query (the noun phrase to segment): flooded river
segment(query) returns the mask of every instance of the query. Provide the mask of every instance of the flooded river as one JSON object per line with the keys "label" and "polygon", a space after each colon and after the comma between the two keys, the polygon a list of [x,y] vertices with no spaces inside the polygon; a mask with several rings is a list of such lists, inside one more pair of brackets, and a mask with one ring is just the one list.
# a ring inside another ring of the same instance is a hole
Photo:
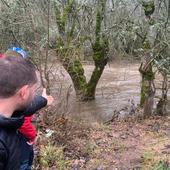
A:
{"label": "flooded river", "polygon": [[[70,77],[68,75],[61,66],[57,66],[55,74],[53,75],[56,79],[53,85],[52,94],[55,95],[57,103],[61,103],[57,106],[60,107],[59,112],[66,112],[73,116],[80,117],[84,119],[91,120],[91,121],[96,120],[101,121],[99,120],[105,121],[111,118],[115,110],[119,110],[123,108],[128,107],[133,102],[135,106],[139,103],[140,83],[140,75],[138,71],[139,65],[135,63],[121,62],[122,63],[111,64],[107,65],[97,86],[96,94],[96,98],[94,101],[86,102],[77,102],[75,94]],[[85,73],[88,81],[90,77],[94,68],[94,65],[84,65]],[[62,106],[62,111],[60,110]]]}

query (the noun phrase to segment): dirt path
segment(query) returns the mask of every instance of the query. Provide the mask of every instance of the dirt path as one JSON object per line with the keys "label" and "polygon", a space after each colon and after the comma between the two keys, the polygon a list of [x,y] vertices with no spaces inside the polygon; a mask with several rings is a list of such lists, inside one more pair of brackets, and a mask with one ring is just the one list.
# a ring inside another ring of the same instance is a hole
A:
{"label": "dirt path", "polygon": [[[108,125],[98,123],[88,124],[84,122],[70,120],[66,120],[65,124],[62,124],[63,120],[58,120],[55,125],[53,124],[47,126],[50,129],[54,131],[51,137],[45,137],[46,132],[44,130],[39,136],[41,140],[39,145],[40,151],[39,158],[41,158],[36,165],[38,167],[41,161],[42,166],[41,166],[40,170],[133,170],[170,170],[170,117],[156,117],[145,120],[141,120],[115,121]],[[58,126],[61,122],[62,126]]]}
{"label": "dirt path", "polygon": [[[124,122],[112,122],[109,126],[96,124],[91,132],[89,137],[82,149],[82,151],[85,147],[90,156],[89,160],[84,164],[81,163],[83,159],[87,159],[82,157],[77,161],[77,168],[84,170],[117,170],[115,169],[122,170],[138,169],[147,170],[156,170],[157,167],[160,170],[169,170],[170,168],[170,117],[164,118],[157,118],[146,120],[142,120],[139,122],[132,121]],[[78,140],[75,138],[76,142]]]}

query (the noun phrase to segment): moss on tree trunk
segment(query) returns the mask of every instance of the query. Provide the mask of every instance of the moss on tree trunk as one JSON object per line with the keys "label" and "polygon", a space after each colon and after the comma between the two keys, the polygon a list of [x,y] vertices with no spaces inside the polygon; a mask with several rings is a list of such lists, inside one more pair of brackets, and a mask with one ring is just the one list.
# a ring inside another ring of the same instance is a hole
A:
{"label": "moss on tree trunk", "polygon": [[142,70],[142,68],[139,69],[139,70],[141,74],[142,79],[141,82],[141,88],[140,101],[140,105],[142,108],[144,104],[147,96],[151,93],[152,93],[153,89],[152,88],[152,83],[154,79],[154,74],[152,70],[152,67],[151,64],[147,70]]}
{"label": "moss on tree trunk", "polygon": [[64,59],[63,65],[66,70],[69,74],[72,80],[76,93],[77,96],[81,99],[84,94],[87,84],[86,82],[86,78],[84,74],[84,70],[82,65],[80,61],[81,60],[74,60],[72,61],[67,58],[68,59]]}
{"label": "moss on tree trunk", "polygon": [[[75,29],[75,19],[72,28],[69,34],[67,34],[65,28],[67,18],[68,20],[69,10],[73,4],[73,0],[70,0],[68,4],[64,7],[63,13],[61,13],[57,7],[56,5],[56,19],[58,26],[60,35],[62,35],[58,38],[57,45],[57,51],[60,57],[62,63],[65,69],[69,74],[73,82],[76,93],[79,99],[84,100],[91,100],[95,98],[95,93],[97,84],[102,74],[106,64],[107,64],[107,54],[109,45],[108,40],[104,34],[102,34],[102,24],[104,17],[106,2],[106,0],[98,0],[96,18],[96,24],[94,38],[94,43],[92,43],[93,54],[93,58],[95,65],[92,75],[89,82],[87,84],[86,78],[84,74],[84,70],[81,62],[79,59],[75,59],[69,56],[73,53],[74,49],[71,49],[71,46],[75,46],[74,45],[71,40],[73,39],[73,33]],[[67,37],[64,39],[63,37],[64,34]],[[68,41],[69,42],[64,42],[64,40]]]}
{"label": "moss on tree trunk", "polygon": [[[146,51],[146,53],[144,57],[144,61],[141,64],[139,71],[141,74],[142,79],[141,81],[141,85],[140,102],[140,106],[143,107],[144,107],[144,116],[147,116],[151,114],[152,113],[154,96],[155,91],[154,86],[154,81],[153,83],[154,77],[154,75],[152,67],[151,56],[150,51],[152,47],[152,43],[149,40],[149,32],[147,36],[146,34],[146,38],[144,42],[143,43],[143,49],[147,50]],[[155,10],[155,5],[153,0],[146,1],[144,0],[142,2],[142,4],[145,14],[146,17],[149,18],[148,25],[149,23],[149,27],[154,24],[153,23],[151,17],[153,14]]]}
{"label": "moss on tree trunk", "polygon": [[141,91],[140,106],[143,107],[144,111],[144,116],[145,118],[149,117],[152,113],[154,101],[155,89],[153,79],[154,81],[154,74],[152,69],[152,65],[150,64],[145,64],[142,68],[142,63],[139,70],[140,72],[142,77],[141,84]]}
{"label": "moss on tree trunk", "polygon": [[84,95],[84,100],[91,100],[95,99],[95,95],[96,87],[101,76],[103,72],[104,68],[105,67],[101,68],[103,67],[95,67],[94,71],[93,72],[90,80],[88,84],[87,83],[87,87]]}
{"label": "moss on tree trunk", "polygon": [[95,37],[95,41],[93,45],[92,43],[93,54],[93,58],[95,65],[92,75],[89,82],[88,82],[86,90],[84,96],[84,100],[91,100],[95,98],[95,95],[96,87],[106,65],[108,60],[107,55],[109,49],[109,45],[108,40],[106,36],[101,34],[102,24],[104,16],[105,10],[106,0],[99,0],[98,3],[98,5],[96,17],[96,22]]}

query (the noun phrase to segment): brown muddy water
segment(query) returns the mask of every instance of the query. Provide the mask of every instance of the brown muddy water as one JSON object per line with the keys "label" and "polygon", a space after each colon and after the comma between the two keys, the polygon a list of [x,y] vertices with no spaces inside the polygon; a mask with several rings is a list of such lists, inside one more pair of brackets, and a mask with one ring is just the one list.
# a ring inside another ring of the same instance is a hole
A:
{"label": "brown muddy water", "polygon": [[[107,65],[97,86],[96,94],[96,98],[94,101],[86,102],[77,102],[71,79],[64,69],[59,65],[55,66],[55,71],[53,71],[53,75],[51,87],[51,91],[56,99],[58,114],[65,113],[77,118],[83,119],[89,121],[106,121],[110,119],[113,115],[115,110],[120,110],[126,108],[131,107],[132,103],[136,107],[139,102],[140,86],[140,75],[138,69],[140,65],[137,63],[121,62]],[[88,81],[92,73],[94,66],[89,64],[85,64],[84,67],[87,79]]]}

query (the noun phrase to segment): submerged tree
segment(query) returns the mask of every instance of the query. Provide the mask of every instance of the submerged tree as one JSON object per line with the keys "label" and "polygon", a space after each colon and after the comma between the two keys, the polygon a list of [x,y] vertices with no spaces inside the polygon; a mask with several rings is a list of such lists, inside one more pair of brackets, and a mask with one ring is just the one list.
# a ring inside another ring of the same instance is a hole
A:
{"label": "submerged tree", "polygon": [[148,27],[147,32],[145,36],[145,39],[143,43],[143,47],[145,54],[142,61],[140,66],[139,71],[141,75],[142,80],[141,81],[141,91],[140,106],[143,107],[144,107],[144,116],[147,117],[151,115],[153,110],[154,99],[155,91],[154,81],[155,75],[153,71],[153,59],[152,59],[154,54],[152,49],[154,48],[157,31],[154,27],[155,21],[154,17],[153,19],[154,12],[158,12],[155,9],[155,4],[153,0],[147,2],[145,1],[143,1],[142,5],[144,10],[147,22]]}
{"label": "submerged tree", "polygon": [[[140,71],[142,80],[141,81],[141,93],[140,106],[144,106],[144,115],[147,116],[151,115],[153,107],[153,103],[155,91],[153,87],[154,87],[154,75],[152,66],[151,55],[152,55],[150,50],[152,49],[151,44],[149,41],[147,36],[149,36],[147,33],[145,40],[143,44],[144,45],[144,49],[147,51],[144,57],[144,59],[140,66],[139,71]],[[149,17],[149,22],[151,21],[150,16],[153,14],[154,10],[154,4],[150,3],[152,2],[147,2],[150,4],[146,5],[146,4],[143,5],[144,7],[146,17]]]}
{"label": "submerged tree", "polygon": [[161,115],[165,114],[166,110],[167,98],[167,94],[169,87],[168,79],[169,69],[169,40],[168,19],[165,17],[169,18],[169,8],[166,9],[165,7],[170,5],[170,1],[165,1],[163,5],[162,1],[156,0],[154,1],[148,1],[143,3],[144,11],[145,11],[145,15],[149,24],[148,31],[145,38],[144,45],[145,53],[144,62],[142,62],[139,70],[141,74],[142,78],[141,85],[141,96],[140,105],[145,108],[144,109],[144,116],[148,116],[152,114],[153,108],[154,98],[156,90],[154,83],[155,75],[157,72],[161,73],[162,77],[163,77],[160,100],[158,101],[157,108],[157,112],[160,116]]}
{"label": "submerged tree", "polygon": [[[102,74],[106,64],[107,64],[108,58],[107,54],[109,46],[108,40],[102,29],[103,29],[102,25],[105,19],[104,16],[105,14],[106,0],[97,0],[96,9],[96,16],[92,23],[93,25],[95,20],[95,32],[93,37],[86,34],[77,35],[83,33],[78,31],[78,26],[81,31],[81,25],[79,25],[79,18],[78,13],[84,13],[74,0],[69,0],[63,3],[63,9],[62,12],[57,5],[56,3],[55,7],[56,15],[56,20],[59,32],[59,36],[56,43],[57,49],[56,48],[57,53],[60,58],[61,62],[71,78],[75,88],[76,94],[81,100],[91,100],[95,98],[95,92],[97,84]],[[95,66],[91,77],[88,83],[84,74],[84,70],[81,61],[80,50],[81,52],[81,44],[87,40],[91,42],[92,49],[93,55],[93,59]],[[93,18],[93,16],[87,16]]]}

